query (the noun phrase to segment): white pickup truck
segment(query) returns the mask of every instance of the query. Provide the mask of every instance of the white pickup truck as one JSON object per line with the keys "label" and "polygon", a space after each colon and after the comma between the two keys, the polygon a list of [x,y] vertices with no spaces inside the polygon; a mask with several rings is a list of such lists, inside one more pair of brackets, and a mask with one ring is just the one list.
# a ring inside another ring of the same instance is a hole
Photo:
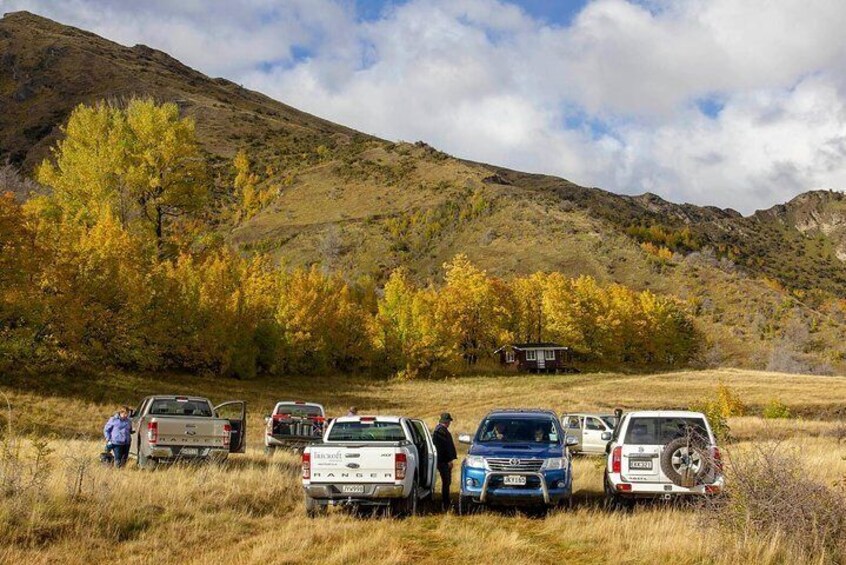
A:
{"label": "white pickup truck", "polygon": [[137,408],[131,411],[132,432],[130,454],[136,457],[140,468],[155,468],[159,462],[183,460],[205,460],[224,461],[230,453],[244,453],[246,446],[245,432],[246,428],[246,401],[232,401],[214,407],[207,398],[190,396],[170,395],[158,395],[145,398]]}
{"label": "white pickup truck", "polygon": [[394,514],[416,515],[419,502],[433,494],[437,456],[430,432],[422,420],[391,416],[350,416],[334,419],[324,434],[323,443],[308,445],[302,454],[302,476],[307,514],[313,516],[329,505],[368,506],[386,506]]}

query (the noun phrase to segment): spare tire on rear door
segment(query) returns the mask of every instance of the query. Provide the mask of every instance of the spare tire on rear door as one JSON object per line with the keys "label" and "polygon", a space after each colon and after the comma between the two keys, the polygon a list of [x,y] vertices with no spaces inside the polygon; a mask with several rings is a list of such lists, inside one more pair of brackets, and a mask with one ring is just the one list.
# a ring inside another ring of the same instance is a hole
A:
{"label": "spare tire on rear door", "polygon": [[712,467],[711,457],[708,450],[703,441],[690,437],[682,437],[674,440],[665,446],[661,458],[661,467],[663,472],[672,482],[678,486],[689,488],[703,483],[709,475]]}

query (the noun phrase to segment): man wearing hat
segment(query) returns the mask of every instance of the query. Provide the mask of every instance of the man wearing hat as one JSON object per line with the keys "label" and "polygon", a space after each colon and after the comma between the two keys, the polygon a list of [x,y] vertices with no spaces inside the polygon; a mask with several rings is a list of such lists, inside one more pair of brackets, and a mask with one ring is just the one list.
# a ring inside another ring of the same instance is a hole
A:
{"label": "man wearing hat", "polygon": [[437,459],[438,469],[441,481],[442,491],[442,503],[444,511],[450,509],[450,488],[453,463],[457,458],[457,454],[453,439],[449,431],[449,427],[453,419],[447,411],[440,415],[439,423],[433,432],[433,441],[436,448],[438,457]]}

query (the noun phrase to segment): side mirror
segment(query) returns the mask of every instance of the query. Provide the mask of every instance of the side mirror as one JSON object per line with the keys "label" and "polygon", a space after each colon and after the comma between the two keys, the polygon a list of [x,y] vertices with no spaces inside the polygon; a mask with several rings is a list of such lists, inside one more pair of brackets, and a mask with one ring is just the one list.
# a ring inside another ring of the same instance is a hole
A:
{"label": "side mirror", "polygon": [[601,435],[601,439],[604,441],[608,441],[611,439],[612,435],[612,433],[610,432],[603,432]]}
{"label": "side mirror", "polygon": [[571,435],[567,435],[565,440],[565,444],[569,447],[576,446],[579,442],[577,437]]}
{"label": "side mirror", "polygon": [[472,444],[472,439],[470,435],[468,434],[459,434],[458,439],[459,443],[466,444]]}

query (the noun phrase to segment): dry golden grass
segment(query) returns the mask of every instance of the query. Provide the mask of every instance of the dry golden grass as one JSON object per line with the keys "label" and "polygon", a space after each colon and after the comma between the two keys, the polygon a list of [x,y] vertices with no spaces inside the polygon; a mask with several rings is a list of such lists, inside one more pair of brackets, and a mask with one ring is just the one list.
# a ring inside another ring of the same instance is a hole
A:
{"label": "dry golden grass", "polygon": [[[268,459],[260,452],[260,416],[278,397],[321,399],[335,415],[353,403],[366,412],[414,414],[433,422],[438,412],[448,408],[457,418],[455,431],[471,430],[485,411],[497,405],[553,407],[557,410],[664,407],[683,406],[712,392],[720,376],[755,410],[776,394],[794,408],[816,409],[825,415],[846,392],[846,379],[784,376],[732,371],[641,376],[589,375],[550,377],[476,377],[434,382],[406,382],[332,378],[304,378],[242,382],[169,375],[150,380],[147,376],[106,374],[86,381],[55,378],[49,384],[17,380],[3,388],[29,431],[44,434],[55,421],[58,432],[50,441],[49,472],[40,488],[5,500],[0,510],[0,561],[11,563],[77,563],[113,560],[132,563],[209,562],[264,563],[400,563],[404,562],[551,563],[569,559],[584,562],[771,563],[819,561],[819,556],[793,554],[781,539],[766,539],[714,530],[703,523],[700,510],[641,504],[632,512],[606,512],[601,505],[601,458],[575,459],[576,509],[539,518],[494,511],[468,517],[430,512],[413,519],[360,518],[336,509],[316,521],[304,517],[296,454],[279,453]],[[160,390],[206,393],[214,400],[243,397],[251,401],[250,449],[246,455],[232,457],[226,465],[173,466],[145,473],[132,466],[122,471],[101,467],[95,458],[102,444],[97,439],[75,439],[76,431],[95,438],[103,419],[117,402],[135,402],[141,395]],[[745,449],[753,439],[773,438],[799,453],[813,476],[829,485],[846,475],[846,445],[836,438],[837,422],[808,419],[768,421],[752,416],[730,421],[738,441],[729,451]]]}

